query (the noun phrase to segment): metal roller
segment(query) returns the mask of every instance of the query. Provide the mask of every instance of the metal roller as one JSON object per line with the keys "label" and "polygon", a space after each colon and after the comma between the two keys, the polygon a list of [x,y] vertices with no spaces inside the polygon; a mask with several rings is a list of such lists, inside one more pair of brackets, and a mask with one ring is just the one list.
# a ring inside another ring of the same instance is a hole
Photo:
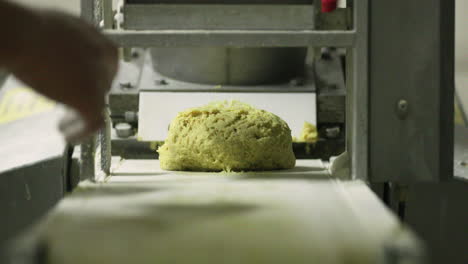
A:
{"label": "metal roller", "polygon": [[288,81],[298,76],[302,75],[304,68],[307,48],[222,48],[207,47],[209,48],[153,48],[152,53],[153,61],[155,70],[165,76],[183,81],[206,84],[241,85],[254,85],[279,83]]}

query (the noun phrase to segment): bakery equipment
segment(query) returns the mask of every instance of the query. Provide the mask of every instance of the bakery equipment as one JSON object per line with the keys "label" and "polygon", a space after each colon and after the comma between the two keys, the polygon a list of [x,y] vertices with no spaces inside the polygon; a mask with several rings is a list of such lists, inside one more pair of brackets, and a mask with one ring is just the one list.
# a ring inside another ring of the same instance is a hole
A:
{"label": "bakery equipment", "polygon": [[[98,262],[173,263],[219,262],[228,263],[304,262],[337,263],[350,262],[417,263],[423,261],[423,247],[370,190],[370,185],[396,213],[403,218],[409,183],[445,181],[453,175],[453,126],[451,122],[453,107],[453,1],[346,1],[346,7],[322,14],[320,1],[163,1],[130,0],[121,2],[82,0],[83,16],[99,27],[122,48],[121,72],[109,96],[107,127],[94,139],[81,146],[80,180],[90,180],[80,184],[76,192],[62,202],[26,241],[47,249],[42,260],[52,263]],[[257,97],[253,104],[266,100],[282,113],[295,113],[309,109],[316,112],[313,116],[302,115],[318,125],[320,142],[295,144],[296,156],[304,158],[294,170],[274,173],[219,175],[204,173],[175,173],[159,171],[155,151],[153,120],[170,116],[164,109],[150,108],[167,100],[186,106],[196,97],[229,96]],[[298,105],[294,97],[311,99]],[[130,136],[137,129],[139,136]],[[280,99],[292,96],[287,102]]]}
{"label": "bakery equipment", "polygon": [[[110,2],[103,1],[101,6],[83,2],[84,16],[98,23],[102,20],[105,33],[122,47],[126,60],[122,66],[122,73],[109,97],[110,116],[114,124],[125,122],[140,130],[146,130],[148,119],[145,106],[146,97],[158,98],[157,94],[186,92],[195,96],[195,92],[248,93],[265,93],[269,95],[283,93],[316,93],[316,122],[326,150],[334,142],[341,140],[338,147],[326,155],[313,157],[327,159],[343,152],[345,137],[351,178],[369,180],[373,182],[404,182],[444,180],[451,174],[453,157],[451,115],[453,111],[453,30],[445,30],[453,26],[452,4],[435,1],[405,5],[394,3],[368,5],[355,1],[349,1],[347,7],[330,13],[324,13],[309,1],[295,1],[219,2],[123,1],[112,11]],[[385,12],[398,16],[400,23],[379,18],[389,16]],[[146,55],[134,47],[151,47],[150,55]],[[282,23],[272,21],[271,17],[280,14]],[[145,139],[148,133],[137,131]],[[102,7],[102,13],[93,11],[98,7]],[[109,140],[104,140],[101,145],[105,148]],[[428,19],[434,14],[438,14],[437,19]],[[331,136],[338,129],[338,138]],[[113,21],[114,12],[119,23]],[[306,65],[306,47],[309,51]],[[117,146],[126,145],[120,141]],[[161,114],[162,118],[171,119]]]}

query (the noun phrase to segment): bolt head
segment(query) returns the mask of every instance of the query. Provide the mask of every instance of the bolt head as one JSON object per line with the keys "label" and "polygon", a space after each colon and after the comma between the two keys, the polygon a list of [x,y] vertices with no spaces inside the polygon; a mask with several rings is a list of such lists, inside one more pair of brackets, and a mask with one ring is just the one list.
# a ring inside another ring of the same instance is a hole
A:
{"label": "bolt head", "polygon": [[406,118],[408,114],[409,109],[409,105],[408,101],[404,99],[400,99],[397,103],[396,107],[396,111],[397,115],[400,119],[406,119]]}
{"label": "bolt head", "polygon": [[340,135],[341,130],[340,127],[336,126],[337,127],[330,127],[325,129],[325,133],[326,137],[331,139],[336,138]]}
{"label": "bolt head", "polygon": [[331,58],[331,50],[328,48],[322,48],[321,51],[321,59],[326,60],[330,60]]}
{"label": "bolt head", "polygon": [[133,129],[131,125],[127,123],[118,123],[117,125],[116,123],[115,129],[116,133],[119,138],[127,138],[133,135],[134,133]]}
{"label": "bolt head", "polygon": [[154,82],[158,85],[166,85],[169,83],[164,79],[159,79]]}
{"label": "bolt head", "polygon": [[121,81],[123,82],[119,82],[120,87],[123,89],[130,89],[134,87],[134,86],[131,82],[127,82]]}

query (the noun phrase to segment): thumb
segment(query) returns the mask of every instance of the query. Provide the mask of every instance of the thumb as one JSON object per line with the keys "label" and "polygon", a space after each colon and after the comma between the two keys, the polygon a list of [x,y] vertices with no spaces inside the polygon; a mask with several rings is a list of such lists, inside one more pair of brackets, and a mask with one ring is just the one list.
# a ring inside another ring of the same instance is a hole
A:
{"label": "thumb", "polygon": [[72,109],[69,109],[59,123],[59,129],[63,134],[66,140],[70,143],[77,144],[88,138],[100,129],[103,125],[103,114],[101,110],[89,111],[80,112]]}

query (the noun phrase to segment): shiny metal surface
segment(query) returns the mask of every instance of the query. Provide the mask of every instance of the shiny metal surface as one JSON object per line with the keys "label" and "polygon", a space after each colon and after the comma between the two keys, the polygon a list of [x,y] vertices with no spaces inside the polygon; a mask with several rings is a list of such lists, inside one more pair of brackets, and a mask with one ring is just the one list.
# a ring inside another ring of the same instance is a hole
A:
{"label": "shiny metal surface", "polygon": [[105,35],[121,47],[199,47],[206,46],[239,47],[301,47],[308,46],[323,47],[327,46],[344,47],[350,47],[355,44],[356,32],[352,30],[331,30],[327,31],[311,30],[296,30],[292,31],[284,30],[182,30],[178,29],[170,30],[104,30]]}
{"label": "shiny metal surface", "polygon": [[240,4],[232,4],[228,5],[218,4],[173,4],[126,4],[121,12],[124,18],[122,27],[128,30],[145,30],[150,29],[154,30],[181,29],[193,29],[216,30],[214,29],[245,30],[271,29],[278,30],[295,30],[314,29],[314,7],[311,5],[283,5],[261,4],[252,5]]}
{"label": "shiny metal surface", "polygon": [[286,82],[295,77],[302,75],[305,67],[305,57],[307,53],[307,48],[226,48],[205,47],[201,48],[153,48],[152,53],[154,69],[163,75],[179,80],[190,82],[209,84],[251,85],[268,84]]}
{"label": "shiny metal surface", "polygon": [[311,4],[313,0],[126,0],[126,3],[133,4],[185,4],[189,3],[206,4]]}
{"label": "shiny metal surface", "polygon": [[[370,84],[368,140],[370,179],[374,182],[392,181],[401,183],[422,182],[436,182],[452,179],[453,171],[454,61],[454,0],[429,0],[409,1],[399,0],[397,1],[384,1],[378,4],[374,2],[370,5],[370,16],[369,64]],[[416,13],[418,20],[413,19]],[[395,18],[390,21],[388,17]]]}

